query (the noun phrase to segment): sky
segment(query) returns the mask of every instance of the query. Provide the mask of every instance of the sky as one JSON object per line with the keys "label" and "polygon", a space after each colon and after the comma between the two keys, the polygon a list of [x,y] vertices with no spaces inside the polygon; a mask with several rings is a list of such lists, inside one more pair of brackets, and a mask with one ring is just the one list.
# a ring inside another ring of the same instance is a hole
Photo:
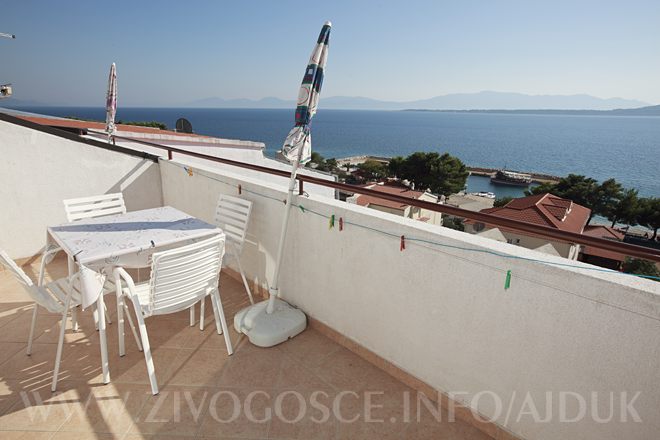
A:
{"label": "sky", "polygon": [[535,94],[589,94],[603,98],[622,97],[660,105],[660,0],[487,1],[475,0],[451,1],[249,1],[43,1],[23,0],[1,2],[0,31],[18,35],[15,40],[0,39],[0,83],[13,82],[15,98],[56,105],[104,106],[109,64],[117,62],[120,106],[174,106],[209,97],[257,99],[267,97],[295,100],[304,69],[321,27],[327,19],[333,23],[323,96],[357,96],[396,101],[423,99],[445,94],[489,90]]}

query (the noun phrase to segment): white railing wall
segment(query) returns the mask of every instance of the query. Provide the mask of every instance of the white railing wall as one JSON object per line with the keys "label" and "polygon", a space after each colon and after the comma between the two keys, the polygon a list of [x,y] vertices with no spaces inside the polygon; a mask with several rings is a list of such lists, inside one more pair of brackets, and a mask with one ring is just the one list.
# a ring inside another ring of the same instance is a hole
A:
{"label": "white railing wall", "polygon": [[[523,259],[530,258],[565,264],[567,260],[479,237],[406,219],[333,200],[313,196],[297,198],[296,203],[305,206],[306,213],[296,206],[292,215],[281,283],[283,297],[320,321],[439,390],[456,394],[456,400],[475,406],[479,412],[522,438],[537,440],[566,438],[595,439],[652,439],[660,432],[660,311],[660,284],[624,275],[553,266]],[[219,193],[237,195],[240,183],[243,197],[255,202],[243,259],[248,277],[264,286],[271,281],[286,189],[228,173],[220,175],[197,165],[191,177],[178,160],[160,163],[164,203],[211,221]],[[643,421],[620,422],[620,394],[626,391],[629,401],[639,391],[633,406]],[[576,422],[560,421],[558,404],[562,393],[569,419],[580,411],[578,400],[572,392],[587,400],[587,416]],[[528,393],[541,417],[554,410],[550,421],[537,423],[530,414],[521,414]],[[609,414],[609,392],[615,396],[615,418],[608,423],[597,422]],[[504,289],[507,270],[512,273],[510,288]],[[331,230],[326,216],[336,215],[335,227]],[[400,236],[405,235],[405,250],[400,250]],[[415,237],[444,245],[415,242]],[[337,228],[340,216],[345,224],[342,232]],[[391,232],[392,237],[373,230]],[[599,400],[591,401],[595,391]],[[548,394],[552,399],[546,408]]]}

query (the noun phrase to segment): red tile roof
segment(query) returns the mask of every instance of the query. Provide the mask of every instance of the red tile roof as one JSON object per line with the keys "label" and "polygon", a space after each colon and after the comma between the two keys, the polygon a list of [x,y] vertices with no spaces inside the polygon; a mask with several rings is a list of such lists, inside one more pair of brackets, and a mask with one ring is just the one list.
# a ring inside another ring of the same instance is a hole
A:
{"label": "red tile roof", "polygon": [[[583,234],[594,237],[607,239],[615,241],[623,241],[624,235],[622,232],[618,231],[611,227],[603,225],[590,225],[585,227]],[[625,261],[625,255],[612,251],[605,250],[588,246],[584,246],[581,252],[584,254],[596,256],[617,261]]]}
{"label": "red tile roof", "polygon": [[[366,188],[385,193],[397,195],[414,199],[419,199],[424,193],[419,191],[411,190],[410,188],[400,185],[382,185],[375,184],[366,186]],[[364,206],[375,205],[395,209],[405,209],[408,205],[368,195],[359,195],[356,201],[358,205]]]}
{"label": "red tile roof", "polygon": [[481,210],[481,212],[504,218],[555,228],[561,230],[578,233],[582,232],[589,218],[591,210],[575,203],[570,200],[561,198],[548,193],[514,199],[503,207],[491,208]]}
{"label": "red tile roof", "polygon": [[[85,129],[91,129],[101,131],[105,131],[106,125],[102,122],[85,121],[61,118],[53,118],[32,116],[18,115],[19,118],[43,125],[54,127]],[[117,130],[123,132],[143,133],[154,134],[163,134],[176,136],[195,137],[207,137],[195,134],[183,133],[155,128],[122,124],[117,124]]]}

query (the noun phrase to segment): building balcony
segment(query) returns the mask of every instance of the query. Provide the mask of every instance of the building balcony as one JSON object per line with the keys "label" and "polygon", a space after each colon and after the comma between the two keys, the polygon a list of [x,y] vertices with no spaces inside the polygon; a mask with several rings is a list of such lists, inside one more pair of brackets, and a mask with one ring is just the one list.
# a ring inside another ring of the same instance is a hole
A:
{"label": "building balcony", "polygon": [[[566,259],[350,204],[319,194],[306,184],[307,195],[297,196],[291,217],[280,286],[283,298],[304,311],[310,320],[306,332],[270,350],[258,348],[231,329],[235,353],[227,357],[223,338],[215,333],[209,316],[205,330],[189,326],[187,314],[149,318],[148,326],[161,393],[152,397],[143,357],[129,336],[125,357],[118,357],[116,324],[108,325],[111,383],[102,384],[98,335],[89,312],[81,313],[81,330],[67,332],[59,391],[53,395],[49,389],[59,321],[44,314],[31,357],[24,355],[32,303],[7,272],[0,272],[0,429],[3,438],[194,438],[461,439],[653,439],[660,430],[657,412],[660,407],[660,283],[602,269]],[[122,191],[129,211],[168,205],[210,222],[219,194],[239,195],[254,203],[242,262],[254,291],[264,294],[273,274],[284,205],[286,177],[257,178],[256,174],[187,158],[185,154],[157,157],[39,128],[6,117],[0,121],[0,148],[7,165],[0,187],[0,204],[7,209],[0,218],[1,244],[35,278],[47,226],[65,222],[62,199]],[[228,318],[248,303],[245,293],[231,266],[221,276],[221,295]],[[48,268],[50,278],[64,275],[67,262],[57,259]]]}

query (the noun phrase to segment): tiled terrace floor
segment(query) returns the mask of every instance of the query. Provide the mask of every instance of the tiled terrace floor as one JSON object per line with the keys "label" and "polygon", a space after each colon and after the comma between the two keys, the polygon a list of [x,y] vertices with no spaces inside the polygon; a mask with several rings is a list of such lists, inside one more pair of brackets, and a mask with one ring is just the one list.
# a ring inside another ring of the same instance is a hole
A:
{"label": "tiled terrace floor", "polygon": [[[111,383],[105,386],[101,381],[99,339],[89,311],[80,313],[81,329],[77,332],[67,331],[58,390],[54,395],[50,390],[59,318],[44,311],[39,317],[32,357],[25,354],[32,304],[27,295],[6,271],[0,271],[0,439],[129,439],[152,438],[431,439],[488,439],[481,432],[461,421],[449,422],[443,412],[441,423],[423,406],[416,403],[416,393],[386,373],[312,329],[281,345],[270,349],[258,349],[231,329],[235,353],[228,357],[222,336],[216,335],[209,302],[205,331],[189,326],[187,313],[149,318],[147,323],[161,395],[151,396],[143,354],[139,352],[128,328],[126,337],[127,355],[121,358],[117,354],[117,329],[112,295],[105,296],[114,323],[107,327]],[[223,274],[221,282],[221,294],[228,319],[248,301],[240,284]],[[63,276],[66,272],[64,259],[57,259],[49,267],[50,276]],[[37,264],[23,267],[36,280]],[[369,400],[373,406],[370,414],[367,410]],[[409,411],[405,405],[407,395],[410,402]]]}

